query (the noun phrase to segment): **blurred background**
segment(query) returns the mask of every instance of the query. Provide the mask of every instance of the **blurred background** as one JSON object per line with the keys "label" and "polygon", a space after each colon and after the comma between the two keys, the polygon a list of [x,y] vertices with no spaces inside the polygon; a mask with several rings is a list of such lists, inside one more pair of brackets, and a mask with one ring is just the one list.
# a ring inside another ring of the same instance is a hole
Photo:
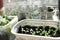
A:
{"label": "blurred background", "polygon": [[[44,9],[46,10],[47,8],[46,7],[53,7],[55,9],[56,8],[58,10],[58,0],[4,0],[5,14],[7,14],[7,15],[18,15],[20,19],[20,14],[23,15],[25,17],[26,16],[26,18],[35,18],[35,19],[48,19],[47,17],[44,16],[47,16],[46,13],[43,14],[41,9],[42,9],[43,4],[45,7]],[[44,15],[43,18],[42,15]],[[51,19],[50,17],[49,19]],[[25,14],[23,15],[23,14]],[[22,18],[24,18],[22,17]],[[22,13],[22,14],[21,14]],[[24,15],[25,15],[25,16]],[[45,18],[44,17],[45,17]]]}

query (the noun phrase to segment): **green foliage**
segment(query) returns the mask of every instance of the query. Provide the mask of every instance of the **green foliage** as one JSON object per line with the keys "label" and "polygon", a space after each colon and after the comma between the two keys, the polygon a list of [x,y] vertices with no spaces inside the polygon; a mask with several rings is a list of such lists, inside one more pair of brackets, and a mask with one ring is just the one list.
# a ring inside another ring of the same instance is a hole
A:
{"label": "green foliage", "polygon": [[3,26],[10,22],[13,18],[13,17],[8,16],[4,15],[0,17],[2,18],[0,21],[0,26]]}
{"label": "green foliage", "polygon": [[[57,28],[51,27],[50,26],[45,26],[45,27],[41,26],[38,27],[38,26],[30,26],[30,25],[25,25],[23,28],[21,25],[20,28],[22,28],[22,32],[21,29],[20,30],[18,30],[18,33],[23,33],[23,34],[40,35],[40,36],[51,36],[51,37],[57,37],[57,35],[58,35],[58,37],[60,37],[60,32],[59,33],[57,31],[60,29],[57,30]],[[21,31],[21,32],[19,32],[19,31]],[[24,31],[24,32],[23,31]],[[58,34],[59,34],[59,35]]]}

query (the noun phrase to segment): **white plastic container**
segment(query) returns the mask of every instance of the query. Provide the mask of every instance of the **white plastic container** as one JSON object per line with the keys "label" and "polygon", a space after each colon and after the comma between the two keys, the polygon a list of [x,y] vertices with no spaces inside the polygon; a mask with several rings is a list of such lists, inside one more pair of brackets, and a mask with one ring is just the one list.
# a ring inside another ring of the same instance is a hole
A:
{"label": "white plastic container", "polygon": [[18,29],[20,25],[36,25],[37,26],[42,25],[46,26],[47,25],[57,27],[58,23],[58,21],[46,20],[33,19],[27,19],[23,20],[19,22],[12,28],[11,32],[15,35],[17,36],[15,37],[20,38],[18,40],[22,39],[25,40],[60,40],[60,37],[53,37],[41,36],[34,35],[24,34],[17,33],[18,31]]}
{"label": "white plastic container", "polygon": [[4,26],[0,26],[0,29],[7,29],[9,26],[11,28],[13,26],[18,22],[18,17],[16,16],[9,16],[14,18],[8,23]]}

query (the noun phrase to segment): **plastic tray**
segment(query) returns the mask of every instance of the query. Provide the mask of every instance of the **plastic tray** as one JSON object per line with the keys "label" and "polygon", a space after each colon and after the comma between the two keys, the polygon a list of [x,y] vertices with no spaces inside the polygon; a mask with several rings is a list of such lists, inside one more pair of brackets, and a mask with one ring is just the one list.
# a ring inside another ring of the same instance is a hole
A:
{"label": "plastic tray", "polygon": [[15,25],[18,21],[18,17],[16,16],[11,16],[9,17],[14,17],[11,21],[4,26],[0,26],[0,29],[8,29],[6,28],[11,27]]}
{"label": "plastic tray", "polygon": [[57,21],[49,20],[45,20],[33,19],[27,19],[23,20],[19,22],[15,25],[14,26],[11,31],[15,36],[16,34],[16,38],[17,37],[24,40],[60,40],[60,37],[53,37],[41,36],[34,35],[24,34],[17,33],[19,26],[22,25],[20,26],[27,25],[36,25],[37,26],[42,25],[46,26],[47,25],[57,27],[57,26],[59,22]]}

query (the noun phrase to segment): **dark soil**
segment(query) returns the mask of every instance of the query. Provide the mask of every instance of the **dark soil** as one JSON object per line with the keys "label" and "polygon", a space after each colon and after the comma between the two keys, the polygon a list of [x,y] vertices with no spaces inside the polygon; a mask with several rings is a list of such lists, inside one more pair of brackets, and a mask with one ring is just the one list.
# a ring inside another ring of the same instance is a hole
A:
{"label": "dark soil", "polygon": [[45,36],[56,37],[60,37],[60,30],[56,28],[48,26],[42,27],[44,26],[38,26],[40,27],[36,26],[24,25],[26,26],[20,26],[18,30],[18,33],[27,34],[34,35]]}

